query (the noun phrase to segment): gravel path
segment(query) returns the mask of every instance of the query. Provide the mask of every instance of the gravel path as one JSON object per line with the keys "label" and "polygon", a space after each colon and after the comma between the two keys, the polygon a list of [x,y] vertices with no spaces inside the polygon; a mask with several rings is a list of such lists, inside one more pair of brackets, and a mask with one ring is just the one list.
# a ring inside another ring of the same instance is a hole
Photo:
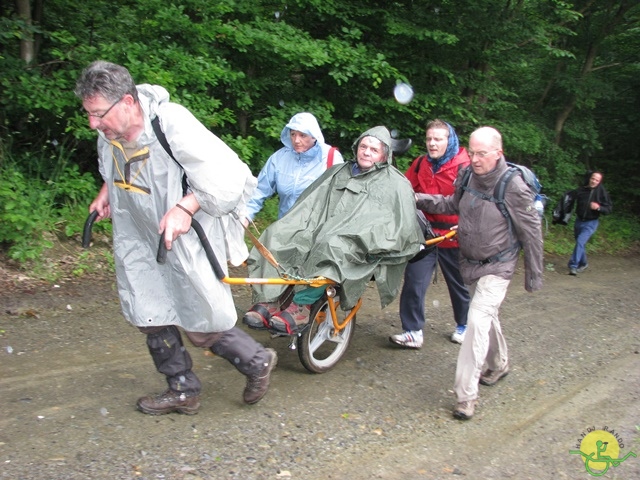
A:
{"label": "gravel path", "polygon": [[[202,406],[198,415],[145,416],[134,409],[137,397],[164,389],[163,378],[155,372],[142,335],[122,319],[112,281],[72,281],[0,292],[0,463],[1,479],[309,479],[591,479],[578,455],[569,454],[589,427],[616,429],[622,440],[621,455],[633,450],[638,455],[609,470],[603,479],[640,479],[640,299],[640,258],[595,257],[585,273],[577,277],[566,276],[565,259],[548,258],[543,292],[526,294],[519,274],[512,283],[501,316],[512,359],[512,373],[495,387],[481,387],[481,403],[473,420],[463,423],[450,417],[454,400],[452,385],[458,346],[447,340],[454,326],[444,281],[432,285],[427,303],[429,320],[422,351],[396,349],[386,338],[398,331],[397,302],[381,311],[375,288],[368,289],[352,343],[342,361],[330,372],[316,376],[306,372],[284,338],[271,339],[266,333],[250,331],[257,340],[278,350],[279,360],[268,396],[254,407],[241,402],[244,379],[225,361],[190,346],[196,370],[203,383]],[[250,294],[248,287],[233,287],[239,312],[249,307]]]}

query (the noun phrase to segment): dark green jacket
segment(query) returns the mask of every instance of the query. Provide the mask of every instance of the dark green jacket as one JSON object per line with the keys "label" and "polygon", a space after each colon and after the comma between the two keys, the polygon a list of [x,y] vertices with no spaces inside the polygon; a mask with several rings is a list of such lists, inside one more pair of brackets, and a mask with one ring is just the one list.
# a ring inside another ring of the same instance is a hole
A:
{"label": "dark green jacket", "polygon": [[[377,164],[368,172],[352,174],[354,165],[352,161],[332,167],[309,186],[288,213],[265,230],[260,240],[272,253],[287,273],[306,278],[324,276],[341,284],[341,308],[351,309],[363,294],[367,284],[374,275],[383,308],[393,300],[399,291],[406,263],[418,252],[420,243],[424,240],[416,219],[414,194],[410,184],[398,170],[386,163]],[[254,247],[248,260],[250,277],[278,277],[277,272]],[[285,288],[278,286],[258,286],[254,288],[256,301],[274,301]]]}

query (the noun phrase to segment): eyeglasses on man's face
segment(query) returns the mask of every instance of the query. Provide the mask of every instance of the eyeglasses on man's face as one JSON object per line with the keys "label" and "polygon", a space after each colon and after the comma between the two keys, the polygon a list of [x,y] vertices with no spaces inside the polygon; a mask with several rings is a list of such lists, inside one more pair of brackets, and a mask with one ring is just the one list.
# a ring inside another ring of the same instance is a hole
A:
{"label": "eyeglasses on man's face", "polygon": [[83,110],[83,113],[86,113],[89,117],[93,117],[99,119],[103,119],[119,102],[123,100],[124,97],[122,97],[119,99],[110,106],[104,113],[100,114],[98,114],[87,112]]}
{"label": "eyeglasses on man's face", "polygon": [[475,156],[476,156],[481,159],[485,158],[492,153],[499,151],[499,149],[493,149],[495,150],[487,151],[480,151],[476,152],[468,150],[468,155],[471,159]]}

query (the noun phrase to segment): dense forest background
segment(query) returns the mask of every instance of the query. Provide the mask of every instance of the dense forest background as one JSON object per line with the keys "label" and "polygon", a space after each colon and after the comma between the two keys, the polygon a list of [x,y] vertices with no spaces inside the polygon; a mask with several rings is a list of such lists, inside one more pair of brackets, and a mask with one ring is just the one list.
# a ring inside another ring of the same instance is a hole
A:
{"label": "dense forest background", "polygon": [[[384,123],[398,138],[412,137],[415,147],[398,162],[401,169],[424,150],[424,125],[429,119],[441,118],[454,125],[465,145],[470,132],[481,125],[493,125],[503,133],[507,158],[533,168],[551,199],[578,185],[587,170],[602,169],[624,235],[629,235],[640,209],[639,174],[640,128],[640,3],[636,0],[339,0],[175,0],[120,0],[109,2],[94,0],[0,0],[0,242],[20,261],[36,256],[45,231],[77,232],[98,184],[94,135],[72,91],[80,70],[98,58],[126,65],[138,83],[160,84],[169,90],[173,100],[186,106],[210,129],[229,144],[256,174],[271,153],[280,146],[279,132],[295,112],[310,111],[319,119],[326,140],[351,157],[351,143],[365,128]],[[401,81],[412,86],[415,95],[407,105],[396,102],[392,90]]]}

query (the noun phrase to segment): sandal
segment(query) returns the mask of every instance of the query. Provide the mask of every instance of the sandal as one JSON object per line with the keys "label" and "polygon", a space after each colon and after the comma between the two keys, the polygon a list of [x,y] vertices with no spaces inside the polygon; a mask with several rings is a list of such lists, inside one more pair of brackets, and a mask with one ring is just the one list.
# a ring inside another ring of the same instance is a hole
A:
{"label": "sandal", "polygon": [[275,301],[271,303],[258,303],[252,306],[249,311],[247,311],[243,317],[243,323],[249,327],[255,329],[264,329],[269,328],[269,322],[272,315],[278,312],[278,305]]}
{"label": "sandal", "polygon": [[298,305],[292,302],[286,309],[276,314],[271,317],[270,327],[274,330],[280,333],[285,333],[290,335],[298,333],[309,321],[310,313],[310,307],[307,305]]}

